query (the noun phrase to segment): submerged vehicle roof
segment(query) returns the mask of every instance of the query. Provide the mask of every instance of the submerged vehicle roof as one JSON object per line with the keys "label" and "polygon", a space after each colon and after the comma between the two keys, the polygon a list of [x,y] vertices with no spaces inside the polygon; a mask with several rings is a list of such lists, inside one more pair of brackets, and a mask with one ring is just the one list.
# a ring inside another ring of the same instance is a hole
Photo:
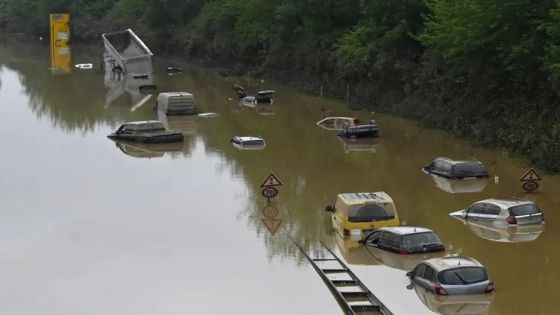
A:
{"label": "submerged vehicle roof", "polygon": [[434,258],[424,261],[434,267],[439,271],[460,267],[484,267],[478,261],[473,258],[469,257],[455,256],[447,256],[443,257]]}
{"label": "submerged vehicle roof", "polygon": [[139,126],[142,125],[161,124],[163,127],[163,123],[161,121],[157,120],[146,120],[144,121],[135,121],[124,123],[123,125]]}
{"label": "submerged vehicle roof", "polygon": [[454,165],[458,164],[469,163],[474,163],[481,164],[482,166],[482,162],[479,161],[474,159],[470,160],[464,159],[466,160],[454,160],[450,158],[446,157],[438,157],[434,160],[445,160]]}
{"label": "submerged vehicle roof", "polygon": [[396,234],[403,235],[415,234],[420,233],[430,232],[434,232],[430,229],[422,227],[410,226],[399,226],[397,227],[384,227],[377,230],[380,231],[388,231]]}
{"label": "submerged vehicle roof", "polygon": [[521,199],[506,198],[502,199],[498,198],[489,198],[491,199],[487,199],[476,202],[477,203],[485,202],[487,203],[491,203],[499,206],[503,206],[508,208],[510,207],[528,204],[535,204],[533,201]]}
{"label": "submerged vehicle roof", "polygon": [[261,137],[257,136],[234,136],[232,139],[243,141],[253,141],[258,140],[263,141],[265,140]]}
{"label": "submerged vehicle roof", "polygon": [[162,98],[179,97],[187,97],[191,98],[194,97],[193,94],[186,92],[178,91],[180,92],[165,92],[159,93],[158,98]]}
{"label": "submerged vehicle roof", "polygon": [[358,193],[343,193],[338,195],[338,198],[345,203],[349,205],[369,203],[392,203],[393,201],[391,197],[387,193],[383,192],[362,192]]}

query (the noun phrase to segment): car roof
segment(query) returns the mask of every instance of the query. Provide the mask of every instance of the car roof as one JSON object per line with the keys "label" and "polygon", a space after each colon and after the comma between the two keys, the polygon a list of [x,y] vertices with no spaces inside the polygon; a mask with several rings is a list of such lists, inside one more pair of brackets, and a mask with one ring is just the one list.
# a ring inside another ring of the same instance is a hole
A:
{"label": "car roof", "polygon": [[262,138],[255,136],[235,136],[234,139],[242,141],[252,141],[257,140],[264,141],[263,138]]}
{"label": "car roof", "polygon": [[362,204],[369,202],[376,203],[380,203],[387,202],[392,203],[393,201],[391,197],[387,193],[380,191],[382,192],[371,192],[349,193],[343,193],[338,195],[338,198],[342,200],[345,203],[349,205]]}
{"label": "car roof", "polygon": [[138,121],[128,122],[124,124],[127,125],[135,125],[150,124],[159,123],[161,124],[162,122],[158,120],[147,120],[145,121]]}
{"label": "car roof", "polygon": [[508,208],[510,207],[528,204],[536,204],[533,202],[528,200],[508,198],[501,199],[499,198],[489,198],[491,199],[487,199],[476,202],[477,203],[491,203],[495,205]]}
{"label": "car roof", "polygon": [[469,257],[453,256],[447,256],[443,257],[434,258],[424,261],[438,271],[441,271],[461,267],[484,267],[478,261],[473,258]]}
{"label": "car roof", "polygon": [[482,164],[480,161],[472,159],[473,160],[454,160],[450,158],[444,157],[439,157],[434,160],[444,160],[454,165],[458,164],[467,163],[473,163]]}
{"label": "car roof", "polygon": [[410,226],[400,226],[396,227],[384,227],[377,230],[380,231],[386,231],[401,235],[417,234],[419,233],[432,232],[433,234],[433,231],[427,228],[422,227]]}

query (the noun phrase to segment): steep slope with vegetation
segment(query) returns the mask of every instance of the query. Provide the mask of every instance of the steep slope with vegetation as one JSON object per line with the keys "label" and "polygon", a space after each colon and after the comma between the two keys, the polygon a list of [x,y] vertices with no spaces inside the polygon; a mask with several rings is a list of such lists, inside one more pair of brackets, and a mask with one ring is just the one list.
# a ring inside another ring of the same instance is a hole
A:
{"label": "steep slope with vegetation", "polygon": [[407,0],[391,1],[369,0],[52,0],[0,0],[0,30],[45,36],[48,31],[47,13],[67,11],[72,14],[73,39],[86,41],[97,40],[101,32],[131,27],[145,39],[154,50],[164,53],[185,55],[189,59],[224,68],[230,73],[249,73],[266,75],[316,93],[320,91],[335,97],[344,97],[349,90],[350,102],[420,120],[427,125],[449,130],[459,135],[471,137],[483,145],[502,148],[523,155],[539,166],[556,172],[560,171],[560,113],[558,91],[560,82],[560,10],[558,0]]}

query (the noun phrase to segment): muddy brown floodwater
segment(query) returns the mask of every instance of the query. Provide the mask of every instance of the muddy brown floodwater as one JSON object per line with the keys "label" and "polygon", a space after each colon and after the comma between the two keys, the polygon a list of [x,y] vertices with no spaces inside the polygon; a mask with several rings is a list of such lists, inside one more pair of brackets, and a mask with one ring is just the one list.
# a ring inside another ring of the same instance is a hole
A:
{"label": "muddy brown floodwater", "polygon": [[[374,142],[343,142],[331,132],[314,125],[322,116],[349,115],[370,119],[368,111],[350,112],[343,104],[295,92],[292,88],[245,78],[224,78],[209,70],[186,66],[184,74],[169,76],[162,70],[172,62],[158,58],[156,76],[144,80],[155,83],[157,91],[187,91],[194,94],[202,111],[221,113],[220,118],[161,117],[169,127],[186,133],[183,145],[148,146],[113,142],[105,137],[123,122],[159,118],[153,108],[156,94],[138,93],[138,80],[115,80],[98,70],[73,69],[71,74],[54,75],[49,72],[49,48],[44,45],[5,41],[0,42],[0,132],[2,138],[0,170],[0,314],[11,314],[341,314],[340,308],[312,268],[288,239],[289,234],[316,255],[321,255],[319,241],[323,241],[343,257],[368,286],[396,314],[556,314],[560,304],[556,296],[560,289],[559,203],[560,177],[544,176],[539,192],[532,195],[546,214],[546,227],[539,230],[499,230],[464,224],[447,214],[487,197],[525,197],[518,179],[529,166],[498,151],[481,149],[441,131],[422,128],[418,123],[375,113],[382,135]],[[498,292],[492,297],[435,299],[416,289],[409,290],[405,273],[421,258],[393,255],[362,248],[354,241],[336,236],[324,207],[340,192],[385,191],[395,200],[402,223],[430,227],[443,239],[448,252],[475,257],[486,266]],[[434,179],[419,170],[437,156],[473,157],[485,162],[493,176],[486,182],[467,185]],[[240,106],[230,84],[241,84],[250,92],[266,89],[276,89],[274,104],[254,107]],[[274,203],[279,212],[266,207],[258,185],[272,169],[284,183]],[[266,139],[266,149],[241,151],[229,144],[233,135],[260,135]],[[101,49],[74,46],[73,63],[93,62],[97,69]],[[273,236],[263,222],[281,225]]]}

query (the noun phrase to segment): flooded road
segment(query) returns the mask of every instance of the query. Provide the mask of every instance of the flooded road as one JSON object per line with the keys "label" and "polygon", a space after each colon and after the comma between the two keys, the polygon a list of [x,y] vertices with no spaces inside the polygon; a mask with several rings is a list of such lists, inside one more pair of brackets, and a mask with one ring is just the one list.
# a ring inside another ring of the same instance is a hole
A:
{"label": "flooded road", "polygon": [[[519,180],[528,166],[500,152],[477,148],[443,132],[423,128],[416,123],[386,115],[375,114],[382,135],[374,142],[343,142],[333,132],[316,127],[315,122],[326,116],[356,116],[367,121],[371,115],[366,111],[350,111],[337,102],[297,93],[293,89],[246,78],[224,78],[208,70],[188,66],[182,75],[168,76],[163,69],[172,63],[158,58],[153,82],[159,91],[187,91],[195,95],[201,111],[221,113],[220,118],[160,117],[168,126],[185,134],[185,142],[179,146],[152,146],[116,143],[105,137],[125,121],[159,119],[153,108],[157,94],[138,93],[137,81],[115,80],[98,70],[73,69],[71,74],[53,76],[49,71],[49,50],[47,46],[0,43],[0,110],[3,154],[0,160],[0,313],[4,314],[219,314],[341,314],[340,308],[327,289],[287,236],[298,240],[315,255],[321,255],[319,240],[338,251],[360,278],[396,314],[555,314],[560,305],[554,294],[560,291],[560,248],[557,244],[559,230],[560,176],[545,176],[538,193],[532,194],[545,214],[546,227],[537,231],[495,230],[461,223],[447,214],[489,197],[524,197]],[[485,265],[498,290],[493,299],[472,301],[434,300],[408,285],[405,271],[418,262],[413,258],[365,249],[355,242],[336,236],[324,207],[332,203],[339,192],[385,191],[394,198],[402,223],[429,227],[439,235],[449,252],[472,256]],[[427,176],[419,170],[438,156],[473,157],[486,163],[492,178],[469,187]],[[266,201],[260,195],[260,184],[272,169],[284,183],[274,203],[280,212],[273,218],[282,224],[273,236],[264,224]],[[231,86],[235,82],[253,93],[265,89],[276,89],[274,104],[254,107],[240,105]],[[237,150],[228,140],[235,135],[260,135],[267,141],[265,150]],[[97,66],[101,48],[72,47],[73,63],[91,62]]]}

